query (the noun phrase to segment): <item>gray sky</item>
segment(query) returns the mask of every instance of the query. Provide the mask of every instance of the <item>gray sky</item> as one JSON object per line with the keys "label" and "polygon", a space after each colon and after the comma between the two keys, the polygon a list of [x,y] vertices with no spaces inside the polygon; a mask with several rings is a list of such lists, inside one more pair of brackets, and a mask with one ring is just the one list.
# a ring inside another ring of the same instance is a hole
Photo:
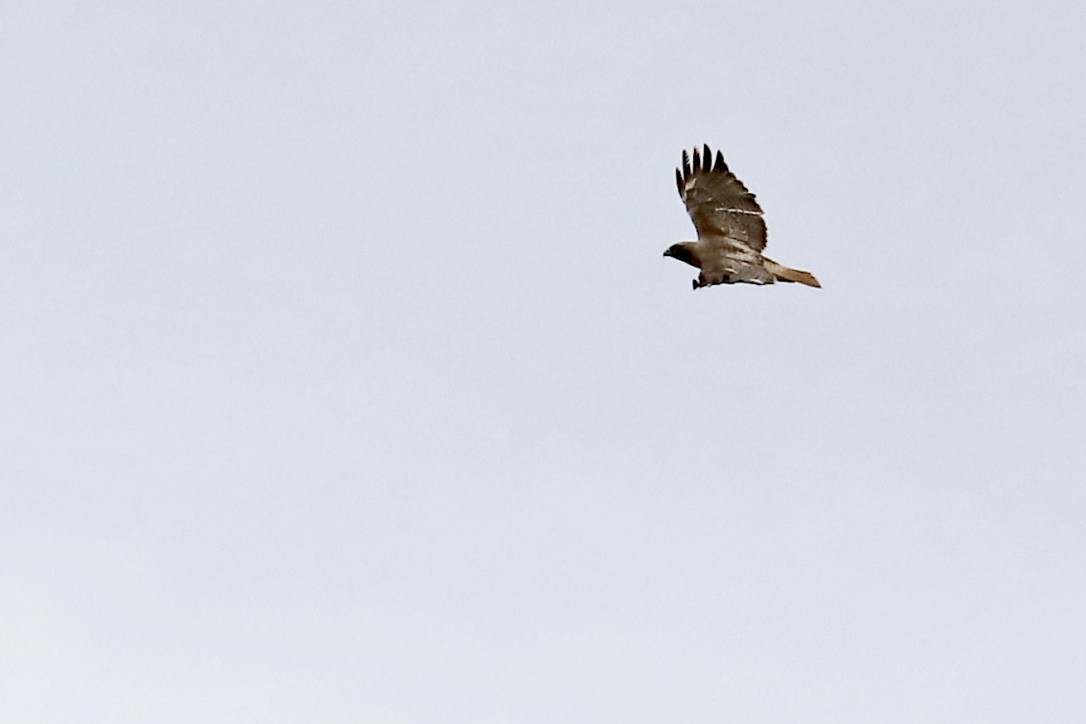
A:
{"label": "gray sky", "polygon": [[[7,2],[0,19],[0,312],[3,445],[0,463],[0,718],[6,721],[325,722],[911,722],[1082,721],[1086,714],[1086,250],[1085,7],[1081,2],[924,2],[506,3]],[[671,242],[693,236],[671,176],[682,148],[717,146],[766,208],[771,257],[818,274],[823,286],[689,288],[695,270],[660,256]]]}

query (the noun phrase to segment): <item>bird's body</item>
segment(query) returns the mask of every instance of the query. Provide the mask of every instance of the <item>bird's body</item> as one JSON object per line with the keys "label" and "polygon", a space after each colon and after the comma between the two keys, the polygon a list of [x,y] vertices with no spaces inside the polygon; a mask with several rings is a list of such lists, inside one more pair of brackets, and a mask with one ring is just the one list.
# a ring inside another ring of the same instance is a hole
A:
{"label": "bird's body", "polygon": [[714,158],[707,144],[703,155],[694,149],[692,166],[687,152],[683,150],[683,167],[675,170],[678,190],[697,231],[698,240],[675,243],[664,254],[699,268],[701,273],[693,282],[693,289],[719,284],[749,283],[754,284],[771,284],[778,281],[800,283],[815,287],[820,286],[816,278],[808,272],[787,267],[765,257],[761,253],[766,244],[766,229],[761,210],[754,196],[729,170],[719,150]]}

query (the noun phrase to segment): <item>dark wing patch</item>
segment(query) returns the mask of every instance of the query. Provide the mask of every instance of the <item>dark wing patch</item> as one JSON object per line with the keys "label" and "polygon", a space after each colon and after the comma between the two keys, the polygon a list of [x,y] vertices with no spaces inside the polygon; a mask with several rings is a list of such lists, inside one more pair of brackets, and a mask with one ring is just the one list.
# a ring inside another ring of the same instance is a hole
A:
{"label": "dark wing patch", "polygon": [[761,209],[755,197],[729,169],[720,150],[714,155],[706,144],[702,154],[696,147],[693,152],[693,164],[685,149],[682,154],[682,168],[676,170],[676,180],[679,193],[695,226],[699,239],[707,237],[725,237],[744,244],[759,252],[766,246],[766,229]]}

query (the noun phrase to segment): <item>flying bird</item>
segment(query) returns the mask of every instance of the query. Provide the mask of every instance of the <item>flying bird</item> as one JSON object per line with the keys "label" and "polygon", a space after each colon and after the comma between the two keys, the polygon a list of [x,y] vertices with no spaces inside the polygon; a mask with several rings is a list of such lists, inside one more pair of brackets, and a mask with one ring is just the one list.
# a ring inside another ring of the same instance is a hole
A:
{"label": "flying bird", "polygon": [[675,171],[678,190],[697,232],[697,241],[685,241],[674,244],[664,252],[664,256],[674,258],[701,269],[693,284],[693,289],[720,284],[794,282],[820,288],[818,280],[809,272],[787,267],[761,255],[768,241],[762,210],[755,197],[729,169],[721,152],[717,151],[714,158],[709,146],[705,145],[701,155],[696,147],[693,151],[693,164],[685,149],[682,154],[682,168]]}

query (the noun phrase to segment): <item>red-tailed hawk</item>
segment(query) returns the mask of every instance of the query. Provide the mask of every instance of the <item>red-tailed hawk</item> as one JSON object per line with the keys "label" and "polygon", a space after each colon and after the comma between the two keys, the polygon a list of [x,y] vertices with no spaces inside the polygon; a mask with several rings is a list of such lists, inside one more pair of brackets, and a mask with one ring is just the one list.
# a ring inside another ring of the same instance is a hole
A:
{"label": "red-tailed hawk", "polygon": [[673,257],[702,270],[693,283],[693,289],[719,284],[749,283],[754,284],[771,284],[775,282],[797,282],[814,287],[821,287],[816,278],[808,272],[784,266],[762,255],[767,237],[762,211],[753,194],[730,172],[721,152],[717,151],[714,159],[709,147],[705,144],[703,156],[695,147],[692,166],[686,150],[682,154],[682,169],[676,169],[676,179],[679,193],[696,228],[698,240],[675,243],[663,253],[665,257]]}

